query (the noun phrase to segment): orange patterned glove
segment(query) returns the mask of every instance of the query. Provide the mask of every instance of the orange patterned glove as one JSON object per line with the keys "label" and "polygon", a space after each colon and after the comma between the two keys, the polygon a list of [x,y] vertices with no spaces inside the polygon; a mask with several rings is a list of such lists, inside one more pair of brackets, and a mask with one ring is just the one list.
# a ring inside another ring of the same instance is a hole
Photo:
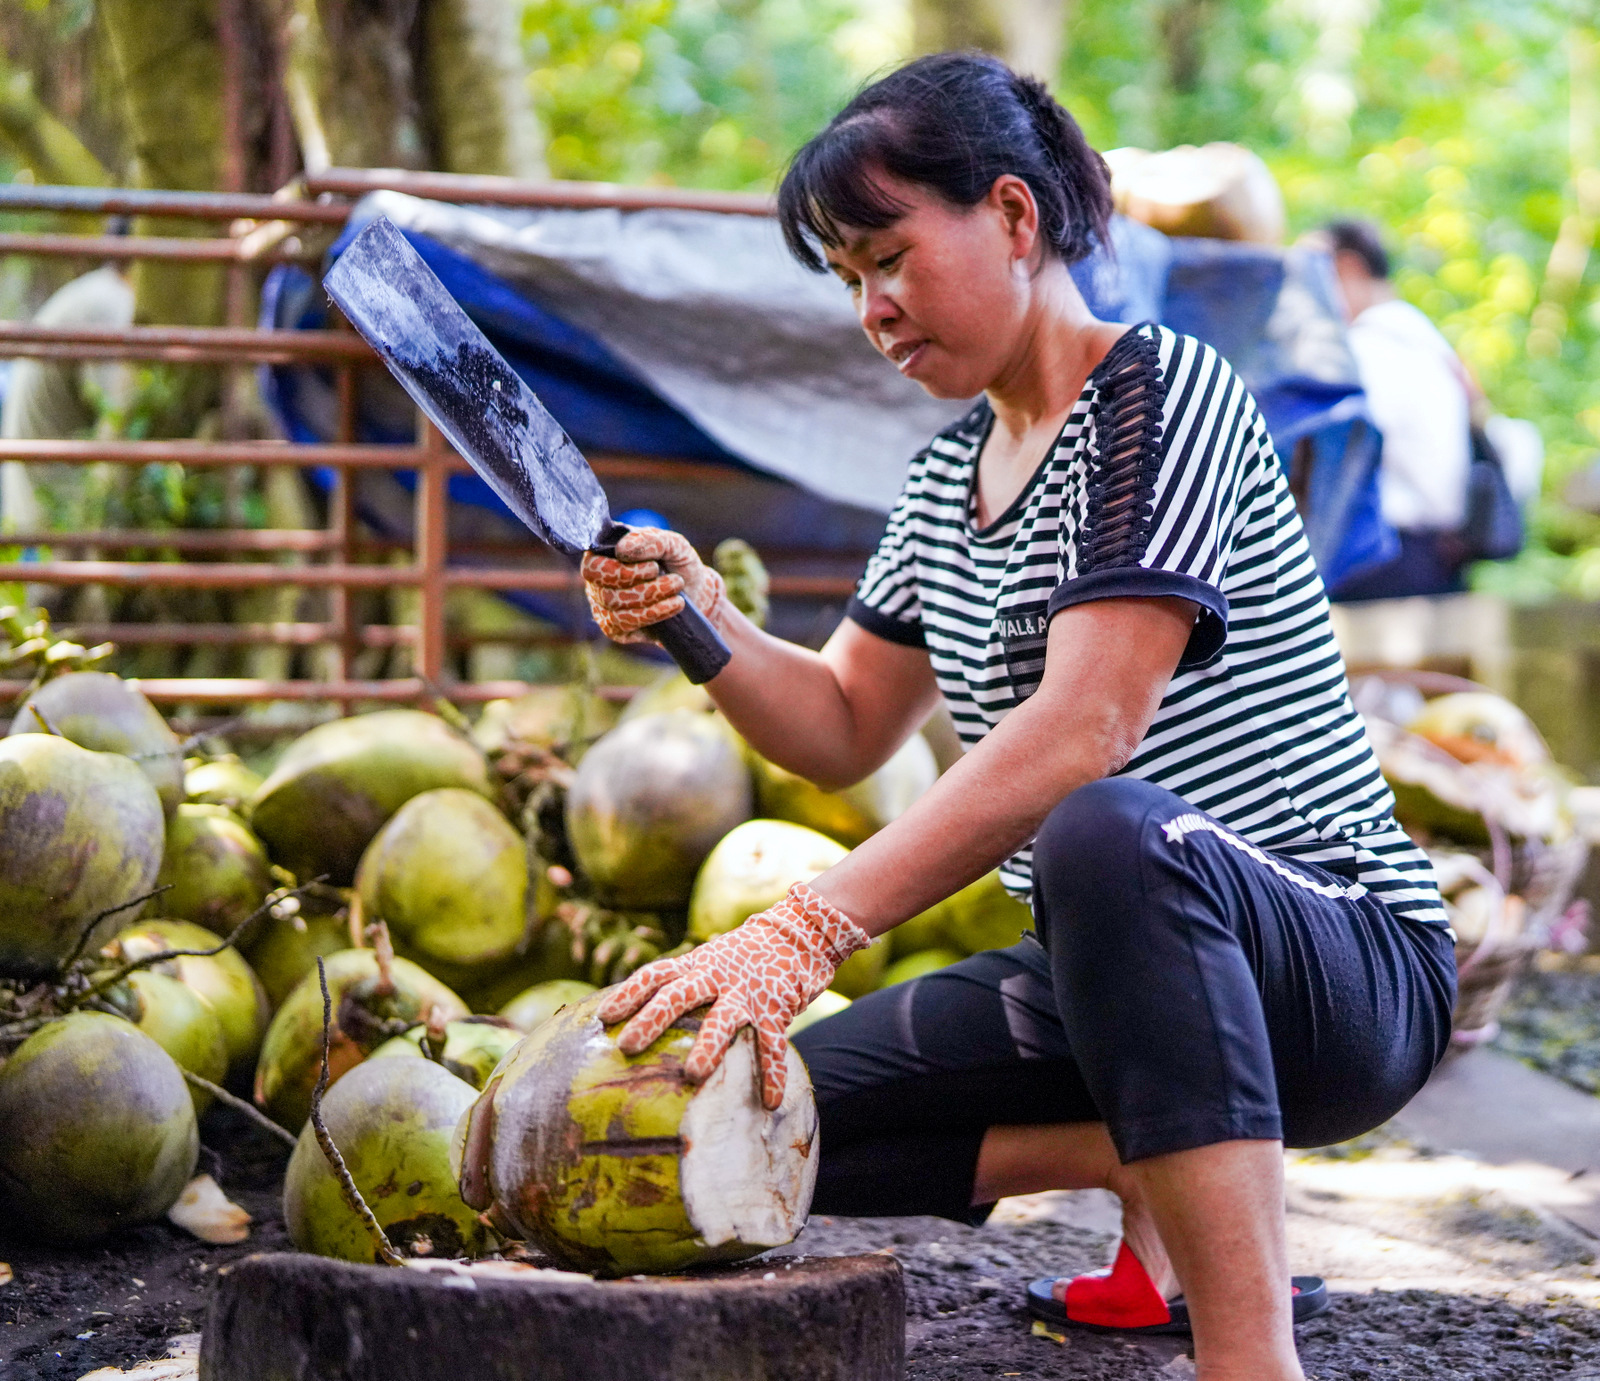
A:
{"label": "orange patterned glove", "polygon": [[756,1035],[764,1106],[775,1110],[782,1103],[786,1074],[786,1030],[792,1019],[829,985],[839,964],[871,942],[867,934],[805,884],[797,882],[781,902],[679,958],[660,960],[645,966],[608,994],[597,1013],[607,1024],[633,1017],[618,1041],[625,1054],[639,1054],[651,1044],[683,1013],[713,1002],[684,1067],[689,1079],[702,1083],[714,1071],[740,1028],[751,1025]]}
{"label": "orange patterned glove", "polygon": [[635,528],[617,543],[615,559],[590,552],[583,556],[581,571],[593,617],[607,637],[622,644],[648,641],[648,627],[681,612],[687,598],[716,626],[725,604],[724,584],[718,572],[701,561],[686,538],[679,533],[655,528]]}

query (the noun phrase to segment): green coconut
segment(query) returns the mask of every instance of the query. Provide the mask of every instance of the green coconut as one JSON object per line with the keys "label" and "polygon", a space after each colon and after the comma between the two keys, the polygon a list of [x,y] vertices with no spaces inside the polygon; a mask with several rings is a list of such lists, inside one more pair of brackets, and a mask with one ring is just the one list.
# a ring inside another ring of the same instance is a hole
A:
{"label": "green coconut", "polygon": [[[404,1254],[449,1259],[481,1255],[494,1245],[490,1231],[462,1201],[450,1161],[450,1145],[456,1126],[474,1101],[475,1089],[432,1061],[417,1059],[374,1059],[351,1072],[326,1094],[321,1108],[325,1124],[359,1190],[395,1248]],[[291,1157],[284,1182],[284,1219],[293,1245],[301,1251],[355,1262],[374,1263],[377,1257],[371,1236],[346,1201],[308,1122]]]}
{"label": "green coconut", "polygon": [[833,990],[851,999],[859,998],[877,989],[881,984],[891,958],[891,954],[888,936],[878,936],[868,946],[852,955],[842,963],[836,971],[830,985]]}
{"label": "green coconut", "polygon": [[235,756],[230,755],[201,763],[187,770],[184,779],[185,793],[189,803],[219,805],[243,814],[262,783],[262,777]]}
{"label": "green coconut", "polygon": [[[501,1018],[485,1016],[472,1016],[447,1023],[444,1030],[443,1066],[456,1077],[481,1090],[503,1056],[520,1041],[525,1033]],[[369,1059],[404,1057],[425,1058],[422,1043],[427,1031],[426,1026],[417,1026],[402,1035],[390,1039],[373,1051]]]}
{"label": "green coconut", "polygon": [[10,725],[11,736],[53,731],[84,748],[99,752],[122,754],[136,763],[156,790],[166,814],[170,816],[184,797],[184,772],[181,741],[135,683],[106,672],[89,671],[70,673],[46,682],[28,696]]}
{"label": "green coconut", "polygon": [[852,848],[904,813],[938,778],[938,767],[931,748],[921,734],[913,734],[882,766],[864,780],[837,792],[830,792],[750,751],[749,755],[755,780],[757,811],[763,817],[789,821],[812,828]]}
{"label": "green coconut", "polygon": [[551,981],[579,979],[588,973],[588,963],[585,954],[575,952],[574,936],[566,926],[547,920],[519,945],[518,954],[503,965],[481,970],[459,993],[474,1013],[497,1013],[517,995],[532,986]]}
{"label": "green coconut", "polygon": [[123,1018],[96,1012],[78,1012],[52,1022],[29,1037],[0,1068],[0,1213],[9,1231],[21,1237],[68,1243],[95,1242],[116,1230],[158,1219],[176,1200],[194,1172],[199,1150],[194,1106],[180,1068],[156,1042]]}
{"label": "green coconut", "polygon": [[653,910],[680,908],[688,902],[699,867],[720,839],[751,815],[751,782],[738,739],[719,717],[678,710],[634,718],[620,725],[594,745],[580,763],[566,801],[567,832],[580,867],[602,904],[618,909]]}
{"label": "green coconut", "polygon": [[484,752],[493,755],[520,745],[560,751],[571,762],[581,756],[581,749],[611,729],[619,719],[620,707],[580,685],[546,685],[533,687],[522,696],[488,702],[472,731],[472,738]]}
{"label": "green coconut", "polygon": [[[200,995],[173,976],[142,969],[127,976],[125,993],[112,992],[111,1002],[156,1043],[182,1068],[212,1083],[221,1083],[227,1073],[228,1059],[222,1027],[215,1010]],[[212,1101],[211,1093],[191,1085],[189,1090],[198,1116]]]}
{"label": "green coconut", "polygon": [[339,720],[318,726],[291,744],[251,802],[251,823],[274,859],[303,880],[321,877],[336,885],[349,885],[364,850],[383,825],[405,802],[427,790],[460,787],[492,800],[495,794],[486,759],[476,745],[436,716],[413,710],[389,710]]}
{"label": "green coconut", "polygon": [[848,856],[845,847],[817,831],[787,821],[754,819],[735,827],[717,843],[697,874],[689,906],[688,936],[699,943],[736,928],[749,917],[779,903],[795,883],[809,882]]}
{"label": "green coconut", "polygon": [[716,706],[705,686],[691,683],[682,671],[674,668],[637,692],[622,711],[621,721],[626,722],[654,714],[675,710],[685,710],[697,713],[710,714],[716,712]]}
{"label": "green coconut", "polygon": [[315,973],[315,959],[353,948],[347,910],[316,898],[285,899],[300,904],[277,907],[254,924],[241,942],[241,950],[266,992],[271,1007],[276,1009],[307,974]]}
{"label": "green coconut", "polygon": [[851,999],[829,988],[820,994],[800,1013],[792,1020],[786,1033],[791,1038],[809,1026],[845,1010],[851,1005]]}
{"label": "green coconut", "polygon": [[156,904],[169,916],[189,920],[227,936],[259,908],[274,885],[266,852],[259,839],[231,809],[213,804],[182,804],[168,823],[162,867],[156,883],[171,885]]}
{"label": "green coconut", "polygon": [[[165,832],[161,803],[147,776],[127,757],[84,749],[64,738],[40,734],[19,734],[0,741],[0,975],[26,979],[48,978],[72,954],[95,915],[150,891],[160,866]],[[104,920],[84,948],[88,949],[138,912],[134,908]]]}
{"label": "green coconut", "polygon": [[567,979],[541,982],[528,988],[502,1007],[499,1015],[525,1034],[532,1031],[565,1007],[577,1003],[596,991],[595,986],[580,980]]}
{"label": "green coconut", "polygon": [[[162,962],[157,968],[184,983],[212,1006],[221,1025],[227,1053],[227,1081],[239,1087],[247,1085],[266,1031],[270,1011],[265,992],[248,963],[231,945],[215,954],[186,954]],[[136,960],[164,950],[214,950],[223,938],[198,924],[183,921],[158,920],[141,922],[120,932],[113,943],[113,952],[126,960]]]}
{"label": "green coconut", "polygon": [[[752,819],[734,829],[719,842],[698,873],[689,908],[689,938],[700,943],[728,931],[781,900],[795,882],[809,882],[848,855],[844,846],[812,829],[786,821]],[[880,938],[845,961],[836,974],[832,986],[847,997],[857,997],[874,990],[889,959],[888,940]]]}
{"label": "green coconut", "polygon": [[943,928],[943,902],[901,923],[888,933],[891,960],[898,960],[929,949],[950,948],[952,943]]}
{"label": "green coconut", "polygon": [[[352,949],[334,954],[325,960],[332,1010],[329,1063],[331,1080],[337,1081],[385,1041],[424,1021],[434,1009],[448,1022],[468,1015],[466,1006],[456,994],[414,963],[396,957],[390,967],[391,982],[385,985],[374,950]],[[268,1029],[256,1070],[254,1094],[256,1103],[283,1127],[298,1128],[306,1121],[321,1064],[322,998],[317,974],[313,971],[300,982],[279,1008]]]}
{"label": "green coconut", "polygon": [[525,841],[493,804],[467,789],[445,788],[421,793],[405,803],[380,830],[363,855],[354,885],[367,921],[384,920],[398,952],[411,958],[455,988],[472,981],[475,975],[511,961],[528,927],[529,877]]}
{"label": "green coconut", "polygon": [[679,1271],[695,1265],[742,1259],[793,1240],[805,1223],[817,1171],[817,1115],[809,1079],[798,1055],[789,1050],[784,1104],[771,1113],[759,1101],[753,1036],[744,1029],[704,1086],[690,1084],[682,1069],[701,1022],[696,1014],[681,1018],[641,1055],[625,1056],[595,1013],[603,995],[597,994],[543,1022],[502,1064],[458,1131],[456,1147],[463,1199],[474,1208],[491,1209],[563,1265],[605,1276]]}
{"label": "green coconut", "polygon": [[921,977],[961,961],[965,956],[957,950],[940,948],[921,951],[891,963],[884,973],[879,987],[885,988]]}
{"label": "green coconut", "polygon": [[1033,918],[1029,907],[1011,896],[1004,888],[997,870],[993,870],[931,909],[938,918],[939,929],[948,946],[970,955],[985,950],[1007,947],[1018,942],[1024,933],[1032,928]]}

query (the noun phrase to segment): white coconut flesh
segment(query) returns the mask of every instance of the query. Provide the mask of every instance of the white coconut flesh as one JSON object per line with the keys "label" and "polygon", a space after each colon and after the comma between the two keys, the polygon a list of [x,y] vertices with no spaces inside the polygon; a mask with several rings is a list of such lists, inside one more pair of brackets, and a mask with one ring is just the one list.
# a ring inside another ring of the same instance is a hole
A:
{"label": "white coconut flesh", "polygon": [[680,1185],[685,1209],[700,1239],[712,1247],[734,1242],[771,1248],[791,1242],[805,1225],[818,1171],[818,1118],[808,1075],[799,1055],[788,1047],[784,1100],[776,1111],[768,1111],[760,1101],[754,1037],[748,1028],[740,1032],[721,1064],[690,1102],[681,1123]]}

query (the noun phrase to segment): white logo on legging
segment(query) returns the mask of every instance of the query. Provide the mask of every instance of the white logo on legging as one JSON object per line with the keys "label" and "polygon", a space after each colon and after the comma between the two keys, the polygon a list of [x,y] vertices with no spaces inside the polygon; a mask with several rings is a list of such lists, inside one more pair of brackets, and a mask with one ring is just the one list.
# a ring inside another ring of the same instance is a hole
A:
{"label": "white logo on legging", "polygon": [[1168,843],[1182,844],[1190,833],[1203,831],[1213,834],[1280,876],[1301,887],[1322,896],[1355,899],[1365,895],[1367,891],[1364,885],[1357,883],[1344,887],[1333,884],[1323,884],[1304,877],[1256,847],[1198,813],[1179,815],[1162,827]]}

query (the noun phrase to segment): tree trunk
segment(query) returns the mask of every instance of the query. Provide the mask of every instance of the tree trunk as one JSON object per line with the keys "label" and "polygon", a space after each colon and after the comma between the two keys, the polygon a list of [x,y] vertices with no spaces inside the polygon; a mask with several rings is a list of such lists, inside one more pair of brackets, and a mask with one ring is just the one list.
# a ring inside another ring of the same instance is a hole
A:
{"label": "tree trunk", "polygon": [[[210,190],[218,187],[222,160],[223,114],[222,65],[216,25],[216,0],[100,0],[98,10],[121,91],[138,186],[186,190]],[[159,324],[213,325],[223,320],[223,275],[217,267],[145,263],[135,266],[136,319]],[[159,227],[141,225],[143,233],[207,236],[216,233],[213,224],[164,220]]]}
{"label": "tree trunk", "polygon": [[448,172],[537,178],[546,175],[541,134],[529,98],[526,69],[522,61],[516,9],[504,0],[425,0],[422,18],[421,75],[431,143],[437,168]]}
{"label": "tree trunk", "polygon": [[429,167],[412,53],[412,41],[418,13],[418,0],[294,0],[289,63],[291,79],[299,88],[297,115],[303,149],[307,142],[307,126],[314,120],[332,163],[340,166],[419,168]]}
{"label": "tree trunk", "polygon": [[1052,85],[1058,77],[1063,51],[1070,0],[913,0],[913,40],[917,52],[933,52],[976,48],[999,55],[1012,67]]}

